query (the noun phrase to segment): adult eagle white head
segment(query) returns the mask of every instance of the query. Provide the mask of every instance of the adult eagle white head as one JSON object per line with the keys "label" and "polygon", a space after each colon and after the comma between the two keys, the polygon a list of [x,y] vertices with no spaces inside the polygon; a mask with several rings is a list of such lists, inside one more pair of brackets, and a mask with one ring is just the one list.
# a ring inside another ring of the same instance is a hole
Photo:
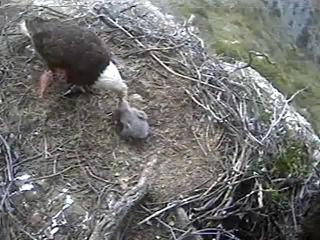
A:
{"label": "adult eagle white head", "polygon": [[45,92],[49,85],[53,80],[53,74],[58,73],[63,74],[67,82],[74,86],[89,87],[89,86],[117,92],[121,98],[126,98],[128,89],[127,85],[123,80],[116,66],[111,60],[111,54],[109,50],[98,36],[87,28],[84,28],[77,25],[63,22],[57,19],[44,19],[39,17],[35,17],[24,20],[21,24],[21,32],[30,38],[35,50],[42,58],[47,65],[48,71],[43,72],[39,80],[39,96],[43,97]]}

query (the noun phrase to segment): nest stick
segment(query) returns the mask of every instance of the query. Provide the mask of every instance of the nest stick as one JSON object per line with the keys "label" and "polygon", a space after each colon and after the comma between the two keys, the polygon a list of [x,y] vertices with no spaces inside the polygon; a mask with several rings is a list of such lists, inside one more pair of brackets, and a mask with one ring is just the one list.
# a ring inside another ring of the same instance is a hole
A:
{"label": "nest stick", "polygon": [[153,157],[147,164],[143,171],[137,184],[137,185],[125,194],[122,197],[114,206],[114,207],[107,212],[104,216],[96,225],[89,239],[90,240],[106,239],[107,240],[111,239],[117,231],[118,228],[121,224],[123,220],[127,215],[130,210],[144,197],[147,192],[148,187],[151,185],[155,170],[155,167],[158,161],[156,157]]}

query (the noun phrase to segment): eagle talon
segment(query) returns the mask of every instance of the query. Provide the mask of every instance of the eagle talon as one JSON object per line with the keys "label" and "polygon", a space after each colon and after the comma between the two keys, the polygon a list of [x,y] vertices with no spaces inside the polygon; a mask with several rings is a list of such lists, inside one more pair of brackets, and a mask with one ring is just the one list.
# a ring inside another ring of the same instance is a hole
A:
{"label": "eagle talon", "polygon": [[83,86],[71,85],[68,89],[68,90],[62,95],[67,96],[74,94],[87,93],[94,94],[94,92],[87,86]]}
{"label": "eagle talon", "polygon": [[67,89],[68,90],[64,92],[63,96],[69,96],[80,91],[76,90],[76,85],[72,85]]}
{"label": "eagle talon", "polygon": [[88,86],[83,86],[84,93],[85,92],[90,94],[94,94],[94,91]]}

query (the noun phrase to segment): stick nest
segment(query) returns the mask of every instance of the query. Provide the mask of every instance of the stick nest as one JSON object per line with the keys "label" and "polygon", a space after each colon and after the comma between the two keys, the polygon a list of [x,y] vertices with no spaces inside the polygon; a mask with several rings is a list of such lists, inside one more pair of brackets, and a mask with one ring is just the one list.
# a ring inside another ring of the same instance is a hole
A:
{"label": "stick nest", "polygon": [[[168,239],[184,239],[189,236],[198,239],[292,239],[299,230],[304,203],[314,189],[314,169],[310,169],[313,146],[305,144],[301,139],[291,140],[284,118],[290,110],[288,104],[292,99],[277,99],[270,105],[270,94],[259,87],[246,70],[247,66],[235,68],[230,72],[230,66],[211,56],[204,47],[202,39],[193,33],[189,21],[179,25],[172,25],[141,5],[124,2],[120,6],[110,0],[93,4],[75,3],[52,7],[15,4],[0,5],[1,17],[0,65],[1,159],[1,239],[87,239],[98,239],[97,232],[107,239],[112,235],[120,239],[130,231],[123,230],[117,235],[117,227],[123,224],[124,216],[146,192],[153,179],[153,174],[142,175],[138,182],[137,175],[154,154],[164,165],[166,160],[175,161],[183,155],[199,156],[206,161],[209,174],[202,183],[178,196],[172,197],[164,203],[148,203],[140,206],[148,217],[141,220],[138,226],[157,221],[166,231]],[[43,69],[43,63],[27,47],[30,43],[19,33],[18,23],[26,15],[38,15],[56,17],[88,27],[97,32],[111,48],[116,62],[132,93],[138,93],[147,100],[143,108],[152,120],[153,135],[144,145],[127,143],[118,138],[113,128],[110,115],[115,105],[114,95],[80,96],[76,98],[65,98],[61,96],[63,86],[54,86],[45,101],[39,101],[35,93],[36,78]],[[99,218],[110,213],[120,213],[115,221]],[[126,205],[126,197],[134,204]],[[184,219],[185,223],[179,225],[178,219]],[[134,189],[143,193],[136,196]],[[214,173],[220,173],[216,178]]]}

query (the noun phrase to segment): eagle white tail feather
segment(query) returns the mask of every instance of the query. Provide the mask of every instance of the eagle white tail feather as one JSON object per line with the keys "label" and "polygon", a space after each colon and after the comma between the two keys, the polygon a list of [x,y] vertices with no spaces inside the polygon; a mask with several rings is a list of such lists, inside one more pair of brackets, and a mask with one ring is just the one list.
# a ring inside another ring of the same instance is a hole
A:
{"label": "eagle white tail feather", "polygon": [[28,37],[31,38],[30,34],[26,26],[26,21],[25,20],[21,23],[20,24],[20,29],[22,33],[23,34]]}
{"label": "eagle white tail feather", "polygon": [[95,88],[100,88],[106,90],[113,90],[122,93],[124,96],[127,95],[127,90],[128,88],[126,84],[123,80],[116,65],[112,62],[110,62],[110,63],[101,74],[98,79],[94,85]]}

